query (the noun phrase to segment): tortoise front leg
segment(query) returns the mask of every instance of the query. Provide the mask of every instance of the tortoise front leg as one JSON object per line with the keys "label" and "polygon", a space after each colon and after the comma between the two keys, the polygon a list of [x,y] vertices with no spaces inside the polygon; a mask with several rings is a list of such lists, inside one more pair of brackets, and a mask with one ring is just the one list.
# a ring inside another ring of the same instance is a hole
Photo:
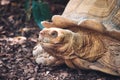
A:
{"label": "tortoise front leg", "polygon": [[54,57],[46,52],[44,50],[41,46],[41,44],[37,44],[34,48],[33,51],[33,55],[35,58],[36,63],[47,66],[55,66],[60,65],[64,63],[63,60],[60,60],[55,57]]}
{"label": "tortoise front leg", "polygon": [[73,68],[86,69],[91,69],[88,67],[92,64],[86,60],[85,60],[77,57],[69,60],[65,60],[65,62],[69,67]]}
{"label": "tortoise front leg", "polygon": [[106,66],[99,63],[100,62],[96,62],[92,64],[89,66],[90,69],[99,71],[113,75],[118,76],[120,76],[120,73],[119,75],[118,71],[112,69]]}
{"label": "tortoise front leg", "polygon": [[76,58],[69,60],[65,60],[65,62],[69,67],[73,68],[86,69],[99,71],[110,74],[117,76],[119,76],[119,73],[116,71],[108,67],[103,65],[100,63],[96,61],[97,62],[90,62],[83,59],[77,58]]}

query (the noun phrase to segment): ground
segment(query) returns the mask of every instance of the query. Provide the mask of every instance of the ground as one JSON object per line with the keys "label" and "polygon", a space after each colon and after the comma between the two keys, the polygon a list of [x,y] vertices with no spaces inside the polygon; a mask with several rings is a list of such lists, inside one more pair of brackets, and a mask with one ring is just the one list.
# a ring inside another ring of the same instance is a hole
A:
{"label": "ground", "polygon": [[53,67],[48,67],[36,64],[33,55],[32,57],[32,52],[33,48],[36,44],[38,35],[40,30],[32,18],[30,21],[26,21],[26,17],[25,12],[23,5],[20,4],[25,2],[23,2],[18,0],[18,1],[13,0],[13,3],[12,0],[11,0],[10,4],[6,5],[0,5],[0,80],[120,80],[120,77],[117,77],[106,74],[100,72],[87,70],[76,70],[68,68],[66,65],[57,66]]}

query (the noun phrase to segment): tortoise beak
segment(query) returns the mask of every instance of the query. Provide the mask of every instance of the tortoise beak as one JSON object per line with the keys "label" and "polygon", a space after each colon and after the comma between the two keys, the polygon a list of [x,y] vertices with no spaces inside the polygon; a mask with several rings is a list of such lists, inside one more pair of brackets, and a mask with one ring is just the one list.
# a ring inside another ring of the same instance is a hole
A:
{"label": "tortoise beak", "polygon": [[46,38],[47,33],[46,30],[42,30],[41,32],[40,30],[39,37],[38,41],[39,39],[39,41],[44,43],[48,43],[50,40],[47,36]]}

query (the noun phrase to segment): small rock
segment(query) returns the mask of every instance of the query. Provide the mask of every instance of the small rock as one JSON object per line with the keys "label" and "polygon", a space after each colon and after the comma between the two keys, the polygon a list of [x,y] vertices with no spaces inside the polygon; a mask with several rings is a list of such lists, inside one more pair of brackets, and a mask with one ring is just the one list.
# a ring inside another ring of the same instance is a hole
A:
{"label": "small rock", "polygon": [[35,78],[29,78],[31,79],[27,79],[30,80],[35,80]]}

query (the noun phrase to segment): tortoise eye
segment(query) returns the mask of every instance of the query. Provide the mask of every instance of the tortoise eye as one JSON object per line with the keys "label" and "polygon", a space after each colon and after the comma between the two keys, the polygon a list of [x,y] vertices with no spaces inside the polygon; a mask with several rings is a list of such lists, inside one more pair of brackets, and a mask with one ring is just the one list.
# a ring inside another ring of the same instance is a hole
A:
{"label": "tortoise eye", "polygon": [[58,32],[56,31],[52,31],[51,35],[54,39],[55,38],[58,36]]}

